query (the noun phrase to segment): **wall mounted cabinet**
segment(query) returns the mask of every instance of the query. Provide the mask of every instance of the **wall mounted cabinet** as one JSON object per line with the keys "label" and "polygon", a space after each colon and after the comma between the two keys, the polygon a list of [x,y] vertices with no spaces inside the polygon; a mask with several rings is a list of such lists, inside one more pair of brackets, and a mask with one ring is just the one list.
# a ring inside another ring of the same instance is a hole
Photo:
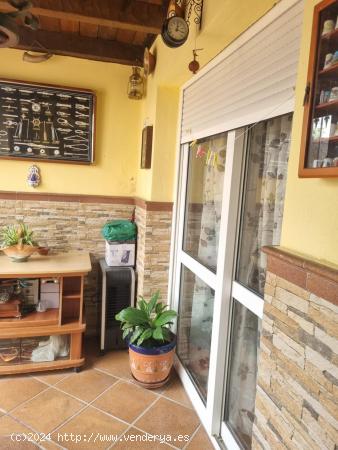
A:
{"label": "wall mounted cabinet", "polygon": [[338,176],[338,20],[338,2],[334,0],[325,0],[316,5],[314,11],[313,24],[307,82],[304,100],[304,113],[299,170],[299,177],[331,177]]}

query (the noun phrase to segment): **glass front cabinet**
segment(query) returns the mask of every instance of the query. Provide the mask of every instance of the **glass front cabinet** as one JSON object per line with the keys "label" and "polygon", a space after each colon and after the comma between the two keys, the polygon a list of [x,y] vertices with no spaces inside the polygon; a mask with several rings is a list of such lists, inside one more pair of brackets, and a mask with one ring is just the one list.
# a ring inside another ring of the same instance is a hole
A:
{"label": "glass front cabinet", "polygon": [[307,84],[304,99],[304,116],[299,171],[299,177],[327,177],[338,176],[338,2],[334,0],[325,0],[316,5],[314,12]]}

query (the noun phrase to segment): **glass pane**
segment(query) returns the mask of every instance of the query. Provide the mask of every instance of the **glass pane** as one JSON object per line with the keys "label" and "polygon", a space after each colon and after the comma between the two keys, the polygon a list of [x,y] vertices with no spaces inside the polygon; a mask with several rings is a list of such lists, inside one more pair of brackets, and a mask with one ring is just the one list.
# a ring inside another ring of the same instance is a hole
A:
{"label": "glass pane", "polygon": [[319,22],[319,38],[315,66],[315,71],[312,89],[314,93],[312,107],[310,111],[310,130],[308,144],[308,150],[306,164],[307,168],[338,167],[338,93],[337,76],[338,72],[337,67],[338,58],[337,43],[337,29],[335,30],[336,21],[338,13],[338,3],[334,2],[320,13]]}
{"label": "glass pane", "polygon": [[225,420],[244,447],[250,450],[251,446],[252,428],[254,417],[257,369],[257,356],[259,345],[259,318],[238,302],[234,300],[230,350],[230,364],[228,385],[226,403]]}
{"label": "glass pane", "polygon": [[259,123],[250,130],[248,145],[246,176],[240,233],[239,258],[238,257],[236,278],[239,282],[261,295],[263,295],[265,280],[266,257],[261,251],[261,247],[268,245],[279,245],[280,241],[284,201],[292,122],[292,114],[288,114]]}
{"label": "glass pane", "polygon": [[185,219],[183,245],[183,250],[207,267],[213,271],[216,271],[218,247],[220,222],[221,217],[223,182],[225,166],[227,133],[223,133],[191,144],[189,154]]}
{"label": "glass pane", "polygon": [[206,401],[210,353],[211,337],[213,317],[214,291],[188,269],[182,266],[180,300],[178,326],[178,335],[177,354],[193,380],[203,400]]}
{"label": "glass pane", "polygon": [[54,358],[51,360],[58,360],[69,359],[70,351],[70,335],[61,335],[59,336],[39,336],[8,339],[4,339],[0,340],[0,366],[7,366],[21,364],[29,364],[50,361],[50,358]]}

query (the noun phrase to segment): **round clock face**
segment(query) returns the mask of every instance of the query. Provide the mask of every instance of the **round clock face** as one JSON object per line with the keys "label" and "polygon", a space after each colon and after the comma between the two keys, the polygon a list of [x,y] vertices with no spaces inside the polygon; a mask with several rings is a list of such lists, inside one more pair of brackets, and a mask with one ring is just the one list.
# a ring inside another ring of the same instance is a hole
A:
{"label": "round clock face", "polygon": [[170,47],[178,47],[184,43],[187,40],[189,32],[189,27],[186,21],[182,17],[174,16],[167,19],[163,24],[162,37],[165,43]]}
{"label": "round clock face", "polygon": [[186,22],[183,18],[175,16],[169,19],[167,28],[169,36],[176,41],[182,41],[186,39],[188,35],[189,30],[188,26]]}

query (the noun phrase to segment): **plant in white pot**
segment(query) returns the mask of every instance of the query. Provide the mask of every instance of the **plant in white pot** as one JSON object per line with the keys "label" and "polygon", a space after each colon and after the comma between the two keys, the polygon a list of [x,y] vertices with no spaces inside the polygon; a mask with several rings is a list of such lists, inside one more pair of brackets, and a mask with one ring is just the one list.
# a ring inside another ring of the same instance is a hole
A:
{"label": "plant in white pot", "polygon": [[127,339],[129,348],[129,355],[131,371],[134,378],[145,387],[150,388],[155,388],[163,385],[168,381],[173,363],[174,354],[176,345],[176,336],[170,329],[177,314],[175,310],[167,310],[167,305],[162,304],[159,300],[160,293],[157,291],[148,302],[142,296],[137,303],[137,307],[129,307],[122,310],[115,316],[116,320],[120,321],[123,332],[123,338]]}

